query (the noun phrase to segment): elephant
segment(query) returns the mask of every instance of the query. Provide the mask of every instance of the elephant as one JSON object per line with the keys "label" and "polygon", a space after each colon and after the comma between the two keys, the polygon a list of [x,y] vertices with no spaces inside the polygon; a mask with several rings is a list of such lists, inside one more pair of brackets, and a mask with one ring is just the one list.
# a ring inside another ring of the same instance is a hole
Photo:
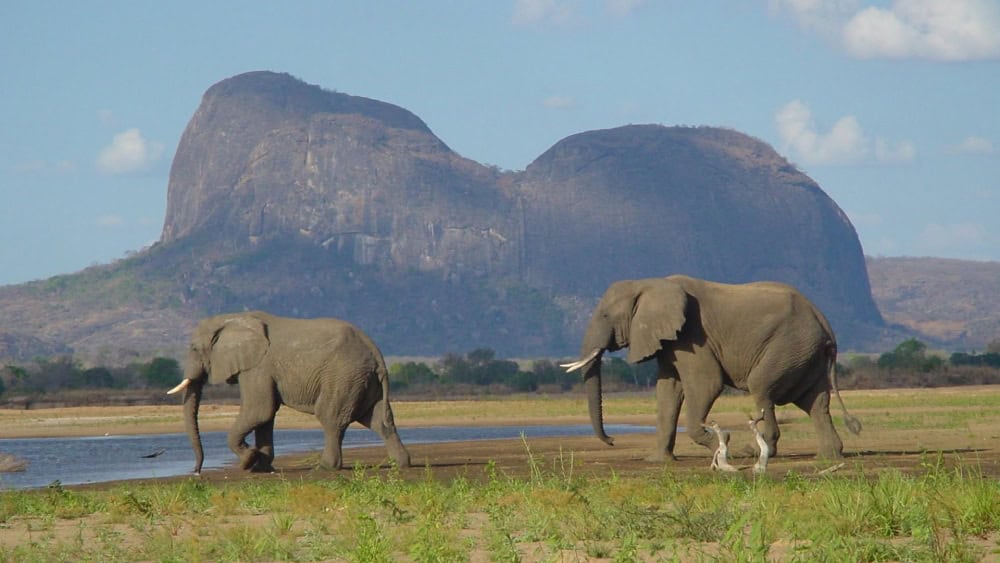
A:
{"label": "elephant", "polygon": [[836,338],[826,318],[813,303],[791,286],[771,281],[742,284],[724,284],[681,275],[667,277],[617,281],[610,285],[595,308],[583,338],[578,361],[562,365],[569,371],[582,369],[591,422],[596,436],[611,446],[614,441],[604,431],[601,374],[602,353],[628,348],[626,359],[633,364],[653,359],[659,364],[655,395],[658,409],[656,447],[650,461],[673,461],[680,406],[687,400],[686,431],[693,441],[711,449],[716,446],[711,433],[704,427],[706,416],[725,385],[748,392],[763,417],[758,431],[774,456],[780,434],[775,415],[775,406],[793,403],[810,415],[819,437],[819,457],[841,458],[844,446],[835,428],[829,410],[831,388],[840,403],[848,430],[857,435],[861,429],[860,421],[849,414],[836,386]]}
{"label": "elephant", "polygon": [[[276,413],[282,404],[302,412],[314,414],[324,428],[325,444],[321,457],[322,465],[333,470],[342,468],[342,443],[347,427],[356,421],[379,434],[396,464],[401,467],[410,467],[410,457],[397,432],[389,399],[388,372],[381,352],[366,334],[348,322],[332,318],[301,319],[281,317],[258,311],[222,315],[203,319],[193,331],[182,382],[167,393],[183,392],[185,426],[195,454],[194,474],[200,474],[204,456],[198,425],[198,411],[205,382],[239,384],[241,409],[228,435],[228,446],[238,456],[241,469],[255,471],[273,471],[273,432]],[[245,440],[252,430],[255,435],[255,447],[250,447]]]}

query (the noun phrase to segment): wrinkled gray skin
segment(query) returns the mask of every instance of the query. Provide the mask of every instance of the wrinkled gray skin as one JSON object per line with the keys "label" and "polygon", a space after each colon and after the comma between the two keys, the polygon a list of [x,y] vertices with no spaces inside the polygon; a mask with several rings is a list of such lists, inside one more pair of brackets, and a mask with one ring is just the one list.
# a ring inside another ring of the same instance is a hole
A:
{"label": "wrinkled gray skin", "polygon": [[762,408],[764,419],[758,427],[774,456],[780,432],[775,419],[775,405],[793,403],[811,416],[819,438],[819,455],[828,458],[842,458],[843,443],[834,427],[829,410],[831,388],[840,402],[848,428],[858,434],[861,423],[849,415],[836,387],[836,339],[826,319],[819,310],[793,287],[771,281],[737,285],[723,284],[682,276],[671,277],[619,281],[609,286],[593,314],[581,346],[581,360],[596,352],[596,356],[582,367],[592,424],[596,435],[608,444],[614,443],[603,428],[601,377],[602,352],[628,348],[627,360],[632,363],[655,359],[659,367],[656,392],[658,410],[656,450],[650,459],[654,461],[673,460],[677,425],[682,402],[687,401],[686,433],[696,442],[712,450],[716,444],[711,434],[702,425],[725,384],[749,392],[759,413]]}
{"label": "wrinkled gray skin", "polygon": [[[325,445],[321,459],[323,466],[334,469],[342,468],[342,441],[349,423],[356,421],[373,430],[382,437],[392,458],[401,467],[410,466],[410,458],[397,433],[389,400],[388,374],[381,352],[367,335],[347,322],[336,319],[297,319],[277,317],[263,312],[217,315],[201,321],[193,333],[185,369],[185,379],[190,380],[183,399],[186,426],[196,457],[194,473],[200,472],[204,458],[197,418],[204,383],[226,383],[240,386],[240,412],[228,436],[228,445],[239,458],[241,468],[257,471],[270,471],[274,456],[273,433],[275,415],[282,404],[317,417],[325,431]],[[250,447],[245,440],[250,431],[255,433],[255,447]]]}

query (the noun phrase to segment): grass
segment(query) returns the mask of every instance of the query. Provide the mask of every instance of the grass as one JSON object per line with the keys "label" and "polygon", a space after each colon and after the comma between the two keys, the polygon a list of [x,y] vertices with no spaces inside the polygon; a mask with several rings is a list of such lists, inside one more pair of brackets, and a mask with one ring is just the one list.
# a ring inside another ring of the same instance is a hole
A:
{"label": "grass", "polygon": [[487,464],[481,479],[436,480],[430,472],[423,480],[402,480],[397,472],[376,472],[363,467],[329,480],[267,481],[212,485],[195,479],[170,484],[122,485],[106,490],[51,489],[3,493],[0,499],[4,531],[0,557],[6,561],[63,560],[258,561],[262,560],[429,561],[463,561],[473,557],[498,561],[548,560],[563,557],[609,558],[614,561],[664,560],[749,561],[782,560],[837,561],[978,561],[994,549],[1000,526],[1000,483],[969,466],[950,468],[931,457],[917,475],[888,470],[873,476],[851,471],[824,477],[789,474],[782,480],[736,478],[714,474],[680,475],[667,469],[639,477],[582,477],[572,461],[565,454],[548,460],[530,456],[529,477],[509,477]]}

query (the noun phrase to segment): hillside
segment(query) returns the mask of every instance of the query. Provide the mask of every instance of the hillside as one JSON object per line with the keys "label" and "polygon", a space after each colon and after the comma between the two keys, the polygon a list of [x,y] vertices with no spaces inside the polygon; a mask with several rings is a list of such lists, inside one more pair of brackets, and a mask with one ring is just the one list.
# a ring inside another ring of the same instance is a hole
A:
{"label": "hillside", "polygon": [[182,136],[171,169],[163,231],[160,242],[124,261],[34,283],[0,289],[1,342],[16,342],[16,358],[35,350],[69,348],[83,357],[121,357],[180,348],[198,317],[222,311],[260,309],[293,316],[340,316],[369,331],[388,354],[433,354],[485,346],[507,355],[572,355],[597,297],[612,280],[682,273],[735,283],[768,278],[797,285],[826,311],[846,348],[878,347],[888,336],[873,300],[859,240],[846,216],[816,183],[759,140],[727,129],[636,125],[580,133],[559,141],[522,171],[502,172],[455,154],[418,116],[391,104],[322,89],[277,72],[252,72],[210,86]]}
{"label": "hillside", "polygon": [[869,258],[867,264],[874,298],[886,321],[910,329],[928,340],[953,350],[982,351],[987,343],[1000,337],[1000,262],[984,262],[934,258]]}

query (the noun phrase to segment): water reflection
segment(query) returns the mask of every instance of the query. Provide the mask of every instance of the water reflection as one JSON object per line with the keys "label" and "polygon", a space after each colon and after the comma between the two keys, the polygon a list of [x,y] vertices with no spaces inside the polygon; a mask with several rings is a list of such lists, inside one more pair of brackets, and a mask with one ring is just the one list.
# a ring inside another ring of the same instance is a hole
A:
{"label": "water reflection", "polygon": [[[29,462],[28,470],[18,473],[0,474],[0,489],[16,489],[42,487],[57,481],[65,485],[132,479],[165,477],[189,473],[193,466],[193,455],[186,433],[171,434],[72,438],[0,439],[0,452],[12,455]],[[588,435],[593,432],[589,425],[546,426],[446,427],[399,428],[404,444],[436,443],[440,442],[516,438],[523,434],[529,437],[546,437]],[[276,455],[322,450],[323,435],[320,429],[302,430],[275,430]],[[204,470],[222,467],[233,463],[236,458],[226,447],[226,432],[203,432],[202,437],[205,453]],[[350,428],[345,437],[344,448],[383,444],[378,436],[367,429]],[[653,432],[653,427],[630,425],[606,425],[609,433]]]}

